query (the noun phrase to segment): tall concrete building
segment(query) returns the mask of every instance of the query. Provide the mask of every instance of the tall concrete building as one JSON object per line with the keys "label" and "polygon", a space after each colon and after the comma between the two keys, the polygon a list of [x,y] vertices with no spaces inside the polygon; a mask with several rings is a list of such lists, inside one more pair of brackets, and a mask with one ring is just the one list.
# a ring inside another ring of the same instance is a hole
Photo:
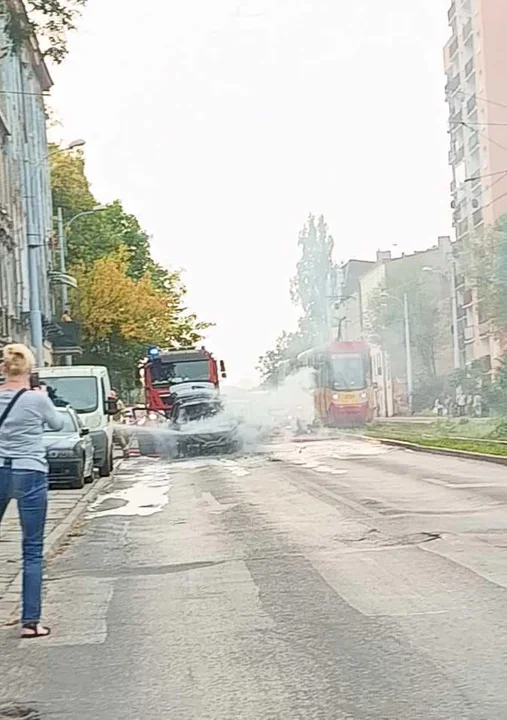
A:
{"label": "tall concrete building", "polygon": [[[28,31],[29,23],[22,0],[0,0],[0,348],[9,341],[20,341],[37,346],[34,336],[33,289],[35,285],[39,302],[37,320],[40,328],[50,323],[52,313],[49,275],[50,265],[50,242],[53,221],[46,119],[43,94],[51,88],[52,82],[35,36]],[[10,13],[27,32],[22,42],[14,42],[8,19]],[[51,362],[51,346],[42,331],[42,361]]]}
{"label": "tall concrete building", "polygon": [[449,131],[450,143],[449,160],[452,170],[451,188],[453,215],[459,259],[457,277],[462,358],[462,362],[468,366],[479,362],[487,372],[494,365],[502,351],[487,317],[483,313],[467,260],[466,242],[473,237],[480,238],[507,210],[507,3],[502,0],[453,0],[448,11],[451,36],[444,50],[444,64],[447,77],[446,97],[449,108]]}

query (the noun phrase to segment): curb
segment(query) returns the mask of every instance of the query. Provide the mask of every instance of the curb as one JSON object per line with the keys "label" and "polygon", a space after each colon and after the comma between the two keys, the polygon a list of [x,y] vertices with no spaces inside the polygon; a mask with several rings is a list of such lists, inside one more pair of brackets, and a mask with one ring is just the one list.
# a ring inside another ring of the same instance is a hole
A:
{"label": "curb", "polygon": [[[94,481],[59,525],[54,528],[44,540],[44,563],[50,561],[70,533],[72,529],[85,513],[88,507],[107,486],[114,479],[114,475],[121,464],[121,460],[115,465],[112,475],[107,478],[101,478]],[[5,595],[7,599],[0,601],[0,626],[10,625],[18,622],[19,597],[22,585],[22,571],[20,571],[6,588]],[[15,593],[17,598],[11,600],[8,596]]]}
{"label": "curb", "polygon": [[445,456],[482,462],[487,462],[502,465],[507,465],[507,456],[494,455],[454,449],[420,445],[416,443],[386,438],[379,438],[361,435],[355,435],[354,437],[368,442],[377,443],[388,446],[397,447],[430,454]]}

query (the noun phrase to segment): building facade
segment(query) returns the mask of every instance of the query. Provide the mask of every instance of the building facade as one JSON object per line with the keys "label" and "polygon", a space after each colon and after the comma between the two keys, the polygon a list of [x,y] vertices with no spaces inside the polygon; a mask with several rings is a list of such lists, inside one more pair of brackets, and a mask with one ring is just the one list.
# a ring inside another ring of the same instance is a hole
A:
{"label": "building facade", "polygon": [[[33,334],[34,304],[31,298],[36,289],[42,327],[51,321],[51,296],[49,283],[50,253],[53,220],[48,145],[46,133],[46,117],[43,94],[50,89],[52,82],[35,37],[26,33],[22,42],[14,42],[8,24],[9,13],[14,13],[21,28],[28,28],[28,22],[21,0],[0,0],[0,256],[0,346],[10,341],[34,342]],[[44,362],[51,362],[50,345],[45,342],[43,356]]]}
{"label": "building facade", "polygon": [[478,240],[507,210],[507,84],[504,79],[507,65],[507,4],[498,0],[453,0],[448,11],[451,36],[444,49],[444,63],[447,80],[445,91],[449,110],[449,133],[450,141],[449,162],[452,170],[451,195],[458,254],[457,286],[462,318],[462,363],[468,366],[481,360],[486,367],[494,366],[501,354],[502,349],[487,317],[483,313],[470,268],[468,243],[472,238]]}
{"label": "building facade", "polygon": [[[448,377],[454,369],[453,347],[454,327],[452,316],[452,245],[449,237],[438,238],[438,244],[427,250],[392,259],[390,252],[378,252],[376,262],[358,264],[351,260],[342,267],[342,278],[355,277],[339,306],[341,340],[366,340],[370,345],[373,381],[376,387],[378,415],[382,417],[405,414],[409,411],[409,389],[407,375],[407,352],[404,317],[404,296],[407,295],[408,322],[411,338],[411,354],[413,378],[416,385],[427,377]],[[387,313],[384,323],[379,320],[379,305],[390,306],[391,318]],[[424,307],[430,298],[429,315]],[[351,273],[351,263],[355,263],[355,274]]]}

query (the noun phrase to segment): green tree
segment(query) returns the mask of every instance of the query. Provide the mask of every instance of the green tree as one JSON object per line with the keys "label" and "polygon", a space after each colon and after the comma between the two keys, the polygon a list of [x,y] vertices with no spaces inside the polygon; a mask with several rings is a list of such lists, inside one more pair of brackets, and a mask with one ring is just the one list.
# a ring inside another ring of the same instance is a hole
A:
{"label": "green tree", "polygon": [[306,345],[303,337],[300,331],[289,333],[285,331],[277,338],[274,349],[268,351],[259,358],[257,368],[261,374],[262,382],[263,386],[274,386],[280,384],[288,372],[284,371],[290,371],[294,368],[290,363],[296,359],[297,355],[305,349]]}
{"label": "green tree", "polygon": [[405,374],[406,370],[404,310],[403,306],[405,293],[407,297],[411,343],[413,355],[414,373],[421,381],[436,378],[436,350],[439,342],[442,338],[442,325],[438,322],[439,312],[441,313],[440,298],[430,283],[422,282],[414,272],[413,278],[406,274],[402,283],[390,285],[388,294],[384,286],[378,288],[369,298],[369,307],[365,320],[365,331],[370,342],[383,346],[388,351],[396,373]]}
{"label": "green tree", "polygon": [[492,330],[498,334],[504,345],[507,332],[507,213],[500,217],[495,226],[490,228],[485,232],[473,238],[467,244],[461,248],[462,257],[470,262],[465,264],[468,268],[468,279],[478,297],[478,305],[482,319],[491,321]]}
{"label": "green tree", "polygon": [[79,288],[73,296],[72,312],[83,328],[83,362],[108,365],[116,385],[121,389],[132,389],[136,381],[138,360],[145,354],[147,346],[154,344],[166,347],[193,346],[202,338],[202,333],[210,324],[199,322],[195,316],[187,311],[184,302],[186,289],[179,272],[164,268],[151,257],[149,238],[134,215],[126,213],[120,201],[112,202],[100,210],[75,218],[78,214],[87,213],[97,207],[98,203],[91,191],[85,171],[84,155],[80,151],[54,153],[51,158],[53,199],[55,210],[61,206],[66,227],[67,264],[71,273],[77,277]]}
{"label": "green tree", "polygon": [[[149,236],[145,233],[134,215],[126,213],[120,201],[116,200],[99,211],[76,218],[66,230],[66,259],[69,266],[82,263],[89,264],[122,248],[127,250],[130,276],[139,279],[148,270],[157,286],[175,289],[178,285],[183,290],[177,273],[169,272],[153,261],[151,256]],[[82,151],[54,152],[60,148],[52,145],[51,166],[53,205],[56,213],[57,208],[61,208],[65,225],[77,215],[91,211],[97,206],[97,201],[93,195],[86,175],[84,155]]]}
{"label": "green tree", "polygon": [[85,173],[85,162],[83,150],[62,151],[59,146],[54,144],[49,147],[50,154],[53,209],[62,208],[64,219],[67,223],[75,214],[90,210],[97,204],[91,191],[89,182]]}
{"label": "green tree", "polygon": [[61,63],[67,53],[67,33],[76,27],[75,23],[82,9],[86,4],[88,0],[24,0],[24,6],[15,4],[9,0],[1,0],[0,5],[0,11],[7,13],[8,21],[7,27],[14,49],[27,40],[34,33],[40,41],[43,54],[57,64]]}
{"label": "green tree", "polygon": [[129,263],[128,248],[124,248],[96,259],[91,265],[80,264],[72,269],[78,281],[78,291],[74,297],[73,314],[80,323],[83,331],[84,360],[93,364],[106,364],[120,387],[130,390],[135,386],[137,365],[148,345],[157,345],[165,348],[193,346],[201,339],[202,332],[209,326],[205,323],[199,323],[194,315],[187,314],[182,304],[181,288],[177,286],[163,288],[157,287],[148,271],[142,277],[134,278],[129,275]]}
{"label": "green tree", "polygon": [[285,375],[286,368],[296,356],[313,345],[326,341],[329,337],[329,308],[334,289],[335,266],[332,259],[334,243],[322,214],[316,223],[315,215],[310,214],[298,237],[298,244],[301,250],[301,257],[297,264],[296,273],[291,282],[291,300],[302,309],[297,331],[290,333],[284,332],[278,337],[274,349],[268,351],[259,358],[258,368],[264,385],[278,384]]}
{"label": "green tree", "polygon": [[328,227],[321,214],[316,225],[315,216],[310,214],[307,221],[299,234],[298,243],[301,250],[301,257],[297,265],[296,273],[291,286],[291,296],[294,303],[300,305],[303,312],[300,327],[309,345],[327,339],[329,333],[328,320],[328,312],[332,291],[332,280],[335,268],[332,258],[334,242],[328,231]]}

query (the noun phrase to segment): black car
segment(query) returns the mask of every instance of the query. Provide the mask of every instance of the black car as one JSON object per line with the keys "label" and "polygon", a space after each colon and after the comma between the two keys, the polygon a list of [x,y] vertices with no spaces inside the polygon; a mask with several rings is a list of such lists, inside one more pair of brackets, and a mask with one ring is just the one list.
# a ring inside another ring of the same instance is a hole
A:
{"label": "black car", "polygon": [[179,457],[212,452],[232,452],[239,449],[241,443],[238,433],[238,423],[225,413],[224,407],[218,395],[214,392],[201,391],[181,395],[175,399],[169,421],[172,445],[172,454]]}
{"label": "black car", "polygon": [[85,483],[93,481],[93,446],[88,429],[84,428],[78,416],[72,408],[57,409],[63,418],[64,424],[62,431],[54,431],[48,428],[44,433],[43,441],[46,448],[49,467],[49,484],[65,484],[77,489],[83,487]]}

